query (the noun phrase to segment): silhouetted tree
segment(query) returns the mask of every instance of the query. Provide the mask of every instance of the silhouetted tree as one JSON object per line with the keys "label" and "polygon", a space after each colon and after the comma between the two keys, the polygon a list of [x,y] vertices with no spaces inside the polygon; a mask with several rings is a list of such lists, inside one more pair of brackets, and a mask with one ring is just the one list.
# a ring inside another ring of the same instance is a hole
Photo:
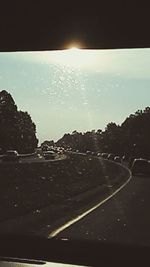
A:
{"label": "silhouetted tree", "polygon": [[150,158],[150,107],[147,107],[143,110],[138,110],[133,114],[126,118],[124,122],[120,125],[116,125],[116,123],[108,123],[104,131],[98,129],[96,132],[95,130],[84,132],[86,133],[80,133],[76,131],[73,131],[72,134],[65,134],[60,140],[56,143],[65,147],[70,147],[74,149],[78,149],[83,152],[88,150],[92,151],[96,151],[112,153],[122,156],[122,155],[126,155],[130,157],[143,157]]}
{"label": "silhouetted tree", "polygon": [[28,153],[33,151],[37,147],[38,141],[36,137],[36,127],[32,120],[30,116],[27,112],[18,111],[14,101],[12,97],[7,91],[4,90],[0,92],[0,146],[4,152],[9,149],[15,149],[19,151],[21,153]]}
{"label": "silhouetted tree", "polygon": [[121,126],[123,134],[123,138],[124,148],[127,152],[129,154],[135,157],[140,157],[138,156],[145,157],[149,157],[150,155],[150,144],[149,140],[150,136],[150,108],[146,107],[143,111],[138,111],[128,117]]}
{"label": "silhouetted tree", "polygon": [[121,131],[120,126],[115,124],[116,123],[110,122],[106,127],[104,132],[102,132],[102,147],[103,151],[110,153],[119,154],[121,154]]}
{"label": "silhouetted tree", "polygon": [[42,144],[41,142],[41,147],[44,146],[54,146],[55,144],[56,143],[52,140],[48,141],[49,140],[45,140]]}

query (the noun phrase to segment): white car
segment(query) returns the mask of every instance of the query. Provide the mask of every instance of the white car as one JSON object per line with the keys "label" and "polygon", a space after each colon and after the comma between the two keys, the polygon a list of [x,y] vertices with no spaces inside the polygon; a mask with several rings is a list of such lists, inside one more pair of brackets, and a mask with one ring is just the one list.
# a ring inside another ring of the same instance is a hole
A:
{"label": "white car", "polygon": [[119,156],[115,156],[114,159],[114,161],[118,163],[122,163],[121,157]]}

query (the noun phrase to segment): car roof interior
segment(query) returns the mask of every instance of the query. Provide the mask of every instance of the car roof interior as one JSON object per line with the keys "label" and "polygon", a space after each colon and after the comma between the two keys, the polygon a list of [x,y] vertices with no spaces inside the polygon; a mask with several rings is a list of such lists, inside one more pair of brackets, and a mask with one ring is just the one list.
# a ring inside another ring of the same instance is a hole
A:
{"label": "car roof interior", "polygon": [[6,1],[1,5],[0,12],[0,51],[20,51],[49,50],[66,49],[69,43],[80,43],[81,48],[94,49],[134,48],[150,47],[149,26],[150,19],[148,6],[137,2],[130,1],[93,1],[88,4],[88,1],[43,1],[25,1]]}

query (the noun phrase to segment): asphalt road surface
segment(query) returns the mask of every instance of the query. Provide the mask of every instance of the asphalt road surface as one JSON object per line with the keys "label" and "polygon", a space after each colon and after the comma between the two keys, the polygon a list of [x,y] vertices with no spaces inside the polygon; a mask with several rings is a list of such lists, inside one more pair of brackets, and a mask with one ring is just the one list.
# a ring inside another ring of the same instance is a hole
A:
{"label": "asphalt road surface", "polygon": [[[16,162],[21,163],[40,163],[44,162],[43,163],[47,162],[62,160],[66,159],[66,155],[64,154],[60,154],[60,155],[56,153],[56,155],[54,159],[48,159],[48,160],[44,158],[45,157],[39,154],[34,156],[21,157],[17,160],[19,161],[15,161]],[[3,161],[0,156],[0,163],[8,164],[9,163],[14,163],[14,162],[14,161]]]}
{"label": "asphalt road surface", "polygon": [[31,157],[21,158],[19,159],[19,163],[25,163],[29,162],[30,163],[35,162],[39,163],[37,162],[42,162],[55,161],[62,160],[66,159],[66,155],[62,154],[61,155],[57,154],[56,155],[54,159],[45,159],[44,156],[40,155],[39,155],[35,157]]}
{"label": "asphalt road surface", "polygon": [[65,230],[58,234],[56,238],[71,239],[78,239],[99,240],[107,242],[111,242],[129,244],[134,244],[132,243],[150,245],[150,177],[137,177],[132,177],[132,178],[128,184],[118,193],[113,197],[94,211],[79,221],[67,228]]}

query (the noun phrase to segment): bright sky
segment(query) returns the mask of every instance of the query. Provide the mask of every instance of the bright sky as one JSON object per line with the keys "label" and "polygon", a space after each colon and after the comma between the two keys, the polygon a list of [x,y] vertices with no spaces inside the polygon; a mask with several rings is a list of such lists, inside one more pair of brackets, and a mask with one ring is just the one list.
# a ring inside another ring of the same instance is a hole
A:
{"label": "bright sky", "polygon": [[114,121],[118,124],[122,123],[127,116],[139,109],[143,109],[147,106],[150,106],[150,49],[98,50],[89,50],[72,49],[61,51],[29,52],[4,53],[0,53],[0,90],[4,89],[11,93],[19,109],[29,112],[37,127],[37,136],[40,141],[49,140],[53,139],[57,140],[62,137],[64,133],[72,132],[73,130],[84,131],[95,129],[104,129],[107,123]]}

